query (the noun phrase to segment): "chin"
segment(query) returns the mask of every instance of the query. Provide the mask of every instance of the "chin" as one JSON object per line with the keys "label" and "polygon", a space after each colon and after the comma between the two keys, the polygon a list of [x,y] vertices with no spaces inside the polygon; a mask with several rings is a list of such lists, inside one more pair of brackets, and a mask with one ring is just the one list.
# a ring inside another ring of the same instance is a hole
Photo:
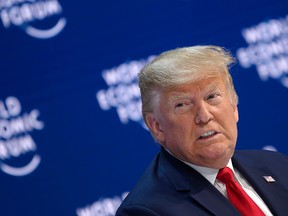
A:
{"label": "chin", "polygon": [[209,158],[209,160],[215,162],[215,163],[224,164],[226,165],[231,157],[232,157],[234,150],[232,151],[229,149],[225,148],[225,149],[210,150],[209,153],[207,150],[205,154],[206,158]]}
{"label": "chin", "polygon": [[209,148],[204,149],[204,154],[210,155],[211,157],[215,157],[215,159],[227,156],[232,155],[234,151],[234,147],[233,149],[232,146],[225,144],[221,143],[217,143],[215,144],[211,144],[209,147]]}

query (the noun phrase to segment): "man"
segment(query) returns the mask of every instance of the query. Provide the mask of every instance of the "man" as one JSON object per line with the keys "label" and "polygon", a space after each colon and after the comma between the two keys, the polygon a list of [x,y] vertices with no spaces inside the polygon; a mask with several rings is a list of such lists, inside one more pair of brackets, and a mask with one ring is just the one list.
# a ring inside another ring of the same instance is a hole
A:
{"label": "man", "polygon": [[[280,153],[265,151],[238,151],[234,153],[237,137],[238,110],[237,106],[238,100],[228,68],[234,61],[230,54],[220,47],[212,46],[193,46],[195,47],[180,48],[163,53],[143,68],[139,74],[139,84],[141,92],[143,118],[152,135],[161,146],[161,151],[144,174],[136,186],[129,194],[117,211],[116,216],[152,216],[233,215],[288,215],[288,158]],[[227,170],[232,179],[226,182]],[[223,178],[222,173],[226,170]],[[238,191],[233,190],[236,186]],[[243,193],[244,200],[241,198]]]}

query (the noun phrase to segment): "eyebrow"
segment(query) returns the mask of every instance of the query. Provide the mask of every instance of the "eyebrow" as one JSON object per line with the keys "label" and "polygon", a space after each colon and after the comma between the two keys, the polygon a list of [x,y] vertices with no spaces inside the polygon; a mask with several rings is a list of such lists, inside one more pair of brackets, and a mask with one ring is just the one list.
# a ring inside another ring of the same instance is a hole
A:
{"label": "eyebrow", "polygon": [[212,82],[211,84],[207,85],[207,92],[215,91],[216,89],[220,89],[219,86],[219,82]]}
{"label": "eyebrow", "polygon": [[[168,106],[173,106],[175,102],[179,101],[177,100],[193,99],[190,92],[174,91],[170,97],[168,98],[167,102]],[[212,82],[205,86],[205,91],[202,93],[207,94],[208,92],[212,92],[218,89],[220,90],[219,86],[219,82],[215,81],[217,82]]]}
{"label": "eyebrow", "polygon": [[173,107],[175,102],[179,101],[180,100],[184,100],[189,99],[191,100],[192,98],[191,94],[182,92],[174,92],[173,95],[168,98],[167,103],[169,107]]}

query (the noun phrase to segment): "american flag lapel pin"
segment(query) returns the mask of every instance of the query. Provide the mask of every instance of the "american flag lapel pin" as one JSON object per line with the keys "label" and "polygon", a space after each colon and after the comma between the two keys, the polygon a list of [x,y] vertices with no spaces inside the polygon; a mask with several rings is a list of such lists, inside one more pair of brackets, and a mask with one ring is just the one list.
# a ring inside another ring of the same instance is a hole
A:
{"label": "american flag lapel pin", "polygon": [[269,183],[274,183],[275,181],[272,176],[263,176],[264,179]]}

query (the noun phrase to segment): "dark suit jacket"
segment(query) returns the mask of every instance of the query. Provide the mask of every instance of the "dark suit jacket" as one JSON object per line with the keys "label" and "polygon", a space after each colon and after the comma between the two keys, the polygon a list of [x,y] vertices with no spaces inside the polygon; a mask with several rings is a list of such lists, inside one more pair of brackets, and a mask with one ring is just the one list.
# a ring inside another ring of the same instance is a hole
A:
{"label": "dark suit jacket", "polygon": [[[162,148],[161,151],[157,156],[151,165],[146,171],[134,189],[131,191],[117,211],[116,216],[192,216],[217,215],[221,216],[234,215],[240,215],[237,211],[223,195],[208,181],[199,173],[182,162],[173,157]],[[261,197],[273,214],[279,216],[283,215],[288,216],[288,158],[282,154],[274,152],[258,150],[254,151],[249,150],[247,151],[236,151],[232,159],[234,167],[241,173]],[[275,183],[268,183],[262,176],[271,176],[275,179]]]}

